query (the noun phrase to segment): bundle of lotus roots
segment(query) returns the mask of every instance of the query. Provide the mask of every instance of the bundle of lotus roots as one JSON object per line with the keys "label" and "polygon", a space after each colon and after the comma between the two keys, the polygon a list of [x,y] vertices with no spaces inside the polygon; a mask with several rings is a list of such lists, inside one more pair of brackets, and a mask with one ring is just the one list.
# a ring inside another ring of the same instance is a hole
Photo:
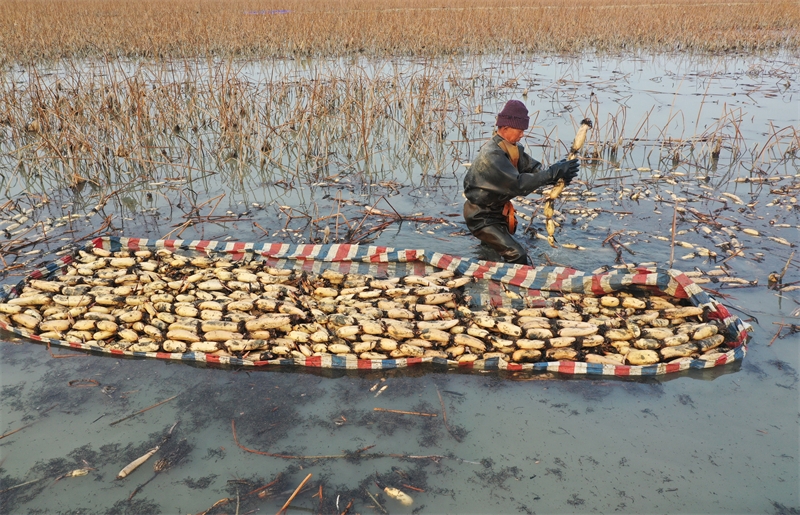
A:
{"label": "bundle of lotus roots", "polygon": [[535,307],[483,307],[470,304],[473,278],[445,270],[430,274],[383,278],[361,274],[348,274],[329,269],[314,273],[270,267],[264,259],[234,260],[203,255],[186,256],[167,249],[110,251],[102,248],[80,250],[69,263],[47,278],[28,278],[16,296],[0,304],[0,323],[40,340],[60,341],[107,350],[167,353],[201,353],[260,361],[330,355],[351,356],[364,360],[434,357],[462,364],[481,359],[498,358],[510,363],[573,361],[618,365],[650,365],[684,358],[717,359],[726,336],[720,321],[707,319],[703,306],[683,305],[677,299],[624,291],[602,295],[571,293],[541,299]]}

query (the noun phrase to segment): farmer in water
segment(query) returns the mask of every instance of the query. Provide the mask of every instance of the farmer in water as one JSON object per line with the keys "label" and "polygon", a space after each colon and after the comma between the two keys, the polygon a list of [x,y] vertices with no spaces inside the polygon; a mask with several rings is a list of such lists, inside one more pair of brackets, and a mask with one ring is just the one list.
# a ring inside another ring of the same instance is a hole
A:
{"label": "farmer in water", "polygon": [[502,259],[507,263],[531,264],[526,250],[512,235],[517,229],[513,206],[510,201],[517,196],[525,196],[542,186],[553,185],[561,178],[568,184],[578,174],[579,164],[577,159],[556,163],[544,170],[542,164],[530,157],[518,143],[529,126],[528,110],[520,100],[509,100],[497,116],[495,135],[483,145],[464,178],[464,194],[467,199],[464,206],[464,218],[471,233],[485,244],[499,252]]}

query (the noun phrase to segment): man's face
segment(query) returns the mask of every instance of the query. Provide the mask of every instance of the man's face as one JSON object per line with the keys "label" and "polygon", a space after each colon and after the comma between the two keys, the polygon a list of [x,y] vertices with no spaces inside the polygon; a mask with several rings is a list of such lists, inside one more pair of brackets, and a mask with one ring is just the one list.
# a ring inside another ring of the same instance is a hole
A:
{"label": "man's face", "polygon": [[498,134],[504,139],[510,143],[515,144],[521,140],[524,135],[524,131],[523,130],[510,127],[499,127],[498,130]]}

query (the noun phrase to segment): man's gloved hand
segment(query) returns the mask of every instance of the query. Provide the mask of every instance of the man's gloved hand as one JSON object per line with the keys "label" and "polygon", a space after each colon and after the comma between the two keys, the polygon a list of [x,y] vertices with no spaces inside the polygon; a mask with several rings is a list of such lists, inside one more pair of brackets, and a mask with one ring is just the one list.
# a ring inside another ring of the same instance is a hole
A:
{"label": "man's gloved hand", "polygon": [[577,176],[580,167],[578,159],[573,159],[568,161],[564,160],[558,162],[550,166],[547,171],[550,175],[552,184],[555,184],[559,179],[563,179],[566,185],[570,184],[571,180]]}

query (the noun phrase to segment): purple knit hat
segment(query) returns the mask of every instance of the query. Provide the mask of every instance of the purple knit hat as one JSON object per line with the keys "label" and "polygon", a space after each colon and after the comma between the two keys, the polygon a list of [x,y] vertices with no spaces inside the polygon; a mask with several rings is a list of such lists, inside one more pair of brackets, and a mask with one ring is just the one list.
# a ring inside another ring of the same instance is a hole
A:
{"label": "purple knit hat", "polygon": [[497,117],[497,127],[510,127],[522,130],[527,130],[529,126],[529,121],[528,110],[524,103],[518,100],[510,100],[505,105]]}

